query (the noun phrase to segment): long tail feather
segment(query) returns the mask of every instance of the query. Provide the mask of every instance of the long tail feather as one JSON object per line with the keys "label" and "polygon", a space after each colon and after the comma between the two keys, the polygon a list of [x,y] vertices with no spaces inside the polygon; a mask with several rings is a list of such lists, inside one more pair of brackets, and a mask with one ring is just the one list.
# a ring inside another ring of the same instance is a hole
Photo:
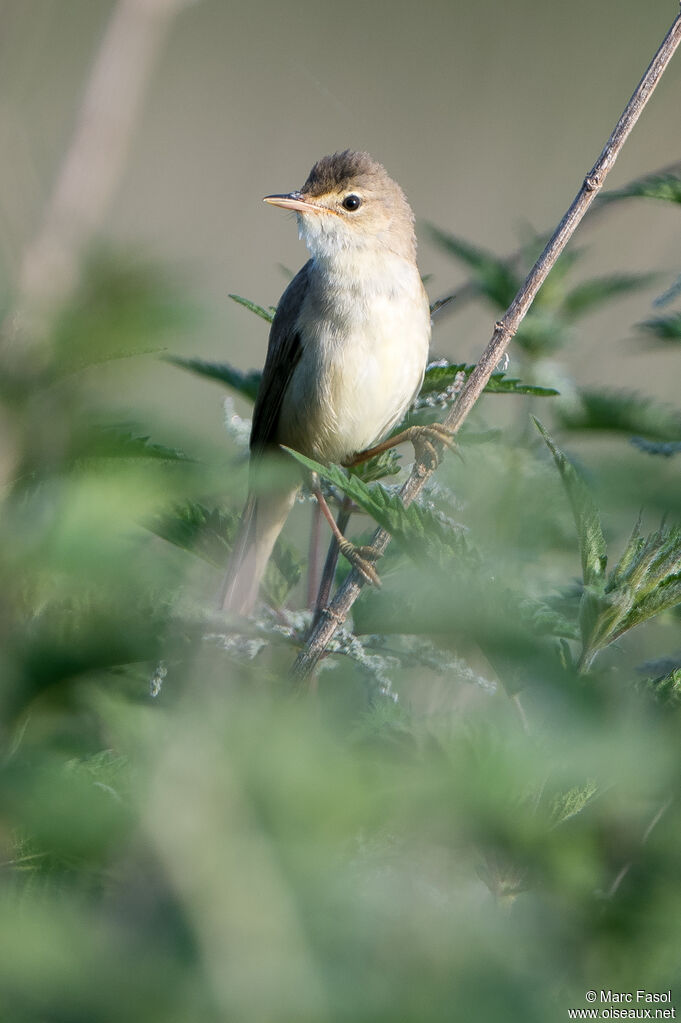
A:
{"label": "long tail feather", "polygon": [[221,605],[224,610],[237,615],[246,616],[252,613],[257,599],[260,583],[273,548],[295,500],[296,490],[249,496],[243,511],[228,570],[221,593]]}

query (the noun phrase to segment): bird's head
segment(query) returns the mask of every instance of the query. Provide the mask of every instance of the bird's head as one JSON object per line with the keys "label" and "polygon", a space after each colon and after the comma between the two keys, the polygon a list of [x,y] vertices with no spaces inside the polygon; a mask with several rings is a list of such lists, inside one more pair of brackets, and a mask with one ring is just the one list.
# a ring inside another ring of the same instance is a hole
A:
{"label": "bird's head", "polygon": [[367,153],[346,150],[323,158],[314,165],[300,191],[265,197],[264,202],[297,212],[300,235],[314,257],[329,258],[352,249],[383,248],[414,261],[416,249],[412,211],[401,188],[388,175],[382,165],[374,161]]}

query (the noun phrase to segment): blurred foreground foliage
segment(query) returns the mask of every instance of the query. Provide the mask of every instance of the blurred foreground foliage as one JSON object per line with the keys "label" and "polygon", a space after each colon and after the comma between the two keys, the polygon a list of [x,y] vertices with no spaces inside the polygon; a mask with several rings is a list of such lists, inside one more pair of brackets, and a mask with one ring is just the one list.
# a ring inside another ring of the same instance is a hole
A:
{"label": "blurred foreground foliage", "polygon": [[[396,493],[404,457],[389,454],[353,472],[321,466],[332,502],[348,493],[371,521],[387,524],[396,539],[379,565],[383,587],[362,594],[309,693],[292,694],[287,673],[309,623],[298,583],[307,570],[301,505],[272,562],[259,616],[238,628],[216,613],[214,600],[247,484],[243,452],[247,426],[228,403],[225,450],[195,435],[179,448],[174,417],[150,423],[145,409],[110,401],[96,383],[103,363],[120,357],[122,379],[186,331],[190,312],[163,274],[99,256],[45,341],[41,359],[21,361],[9,334],[2,349],[3,497],[0,525],[0,652],[3,755],[0,794],[0,1016],[12,1023],[250,1021],[538,1021],[559,1018],[591,989],[679,991],[681,924],[679,758],[681,553],[680,414],[641,397],[561,385],[549,369],[586,312],[652,282],[627,276],[574,283],[579,254],[565,255],[518,336],[513,378],[500,369],[460,437],[463,460],[447,459],[419,503],[405,512]],[[539,241],[507,260],[440,232],[439,240],[471,273],[467,295],[503,311]],[[471,368],[440,361],[429,370],[411,421],[441,418]],[[252,401],[259,377],[227,365],[174,357],[172,361]],[[262,486],[297,467],[282,455],[263,474]],[[272,310],[241,300],[266,320]],[[666,178],[662,200],[679,195]]]}

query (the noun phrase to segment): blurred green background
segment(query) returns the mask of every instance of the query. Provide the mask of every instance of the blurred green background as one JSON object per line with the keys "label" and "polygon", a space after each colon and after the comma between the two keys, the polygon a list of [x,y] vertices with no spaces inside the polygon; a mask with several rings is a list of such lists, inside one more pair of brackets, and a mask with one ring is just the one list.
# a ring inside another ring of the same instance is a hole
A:
{"label": "blurred green background", "polygon": [[[232,4],[218,0],[3,0],[0,20],[0,1020],[16,1023],[506,1020],[545,1023],[586,1007],[586,990],[667,992],[680,1004],[679,751],[681,583],[678,245],[681,190],[679,171],[647,189],[655,198],[622,197],[586,220],[512,346],[509,363],[460,436],[463,461],[448,457],[414,516],[396,519],[396,540],[379,566],[384,588],[363,594],[311,688],[293,694],[289,671],[310,619],[303,614],[309,506],[297,506],[266,585],[267,607],[239,628],[217,614],[213,603],[247,485],[243,424],[224,429],[224,378],[244,418],[253,381],[237,374],[263,365],[268,325],[228,298],[233,292],[269,308],[306,257],[291,219],[263,206],[262,195],[299,187],[318,156],[347,147],[368,149],[404,187],[417,216],[421,266],[432,299],[466,288],[435,320],[433,354],[450,360],[416,416],[443,415],[443,386],[478,357],[538,248],[538,237],[562,217],[676,12],[674,3],[366,3]],[[612,190],[679,161],[677,56],[607,182]],[[213,361],[190,374],[166,356]],[[96,69],[98,104],[81,111]],[[90,131],[87,162],[73,142]],[[551,432],[548,449],[530,416]]]}

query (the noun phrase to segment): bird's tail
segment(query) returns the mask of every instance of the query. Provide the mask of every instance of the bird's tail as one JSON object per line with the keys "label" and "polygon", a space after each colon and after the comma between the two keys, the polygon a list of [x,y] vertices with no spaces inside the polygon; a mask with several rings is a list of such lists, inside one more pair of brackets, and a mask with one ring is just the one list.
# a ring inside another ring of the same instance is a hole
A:
{"label": "bird's tail", "polygon": [[252,613],[257,599],[260,583],[273,548],[295,500],[297,488],[290,491],[250,495],[243,510],[228,570],[221,593],[221,605],[224,610],[237,615],[246,616]]}

